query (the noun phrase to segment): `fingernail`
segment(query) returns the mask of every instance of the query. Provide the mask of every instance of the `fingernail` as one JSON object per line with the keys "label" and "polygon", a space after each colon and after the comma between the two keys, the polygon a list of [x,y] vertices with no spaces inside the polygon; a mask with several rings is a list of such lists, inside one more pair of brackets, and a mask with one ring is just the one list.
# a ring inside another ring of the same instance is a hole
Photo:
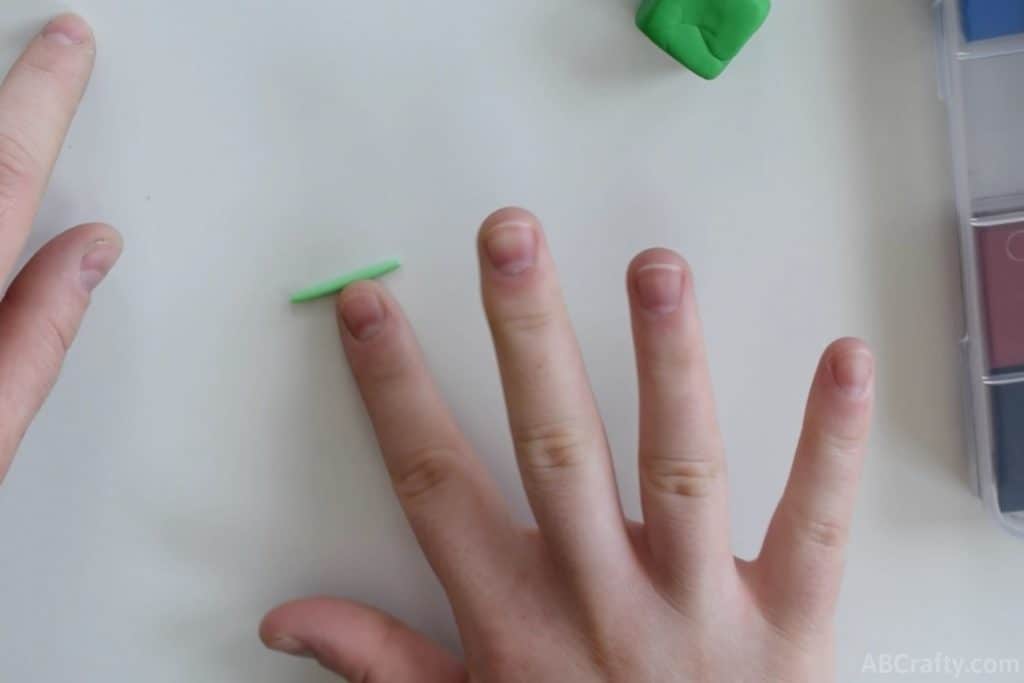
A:
{"label": "fingernail", "polygon": [[683,268],[676,264],[649,264],[637,269],[635,276],[635,284],[639,306],[650,312],[660,314],[670,313],[678,309],[680,304],[683,286]]}
{"label": "fingernail", "polygon": [[91,33],[86,23],[80,18],[74,15],[63,15],[54,19],[46,25],[42,32],[43,37],[64,46],[75,45],[81,45],[90,39]]}
{"label": "fingernail", "polygon": [[121,247],[113,241],[101,239],[93,243],[82,259],[80,267],[80,280],[84,288],[89,292],[93,291],[103,280],[117,261],[121,252]]}
{"label": "fingernail", "polygon": [[874,360],[870,353],[861,350],[836,355],[830,363],[832,375],[839,388],[851,398],[859,399],[864,397],[869,390],[874,376]]}
{"label": "fingernail", "polygon": [[489,229],[485,237],[485,250],[489,260],[495,269],[506,275],[519,275],[533,266],[536,260],[537,244],[537,237],[535,229],[530,224],[513,222],[500,224]]}
{"label": "fingernail", "polygon": [[312,658],[313,654],[302,642],[290,637],[280,637],[269,641],[267,645],[270,649],[294,656],[301,657]]}
{"label": "fingernail", "polygon": [[364,293],[341,299],[339,307],[340,315],[347,330],[355,339],[362,341],[369,340],[378,333],[382,326],[384,319],[384,311],[379,299],[374,293]]}

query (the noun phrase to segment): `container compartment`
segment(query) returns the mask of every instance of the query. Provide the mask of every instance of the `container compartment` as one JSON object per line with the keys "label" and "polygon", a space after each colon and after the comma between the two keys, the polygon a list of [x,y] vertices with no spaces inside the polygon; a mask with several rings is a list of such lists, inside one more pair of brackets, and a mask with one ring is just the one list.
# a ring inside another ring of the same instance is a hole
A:
{"label": "container compartment", "polygon": [[[1024,372],[1024,218],[1017,222],[976,227],[977,258],[979,263],[990,375]],[[1024,411],[1020,422],[1024,423]]]}
{"label": "container compartment", "polygon": [[1024,512],[1024,418],[1024,383],[1021,382],[991,387],[991,396],[996,454],[995,466],[999,509],[1005,513],[1015,513]]}
{"label": "container compartment", "polygon": [[967,156],[968,185],[974,215],[990,215],[995,212],[1024,211],[1024,51],[1011,54],[982,59],[969,59],[961,61]]}

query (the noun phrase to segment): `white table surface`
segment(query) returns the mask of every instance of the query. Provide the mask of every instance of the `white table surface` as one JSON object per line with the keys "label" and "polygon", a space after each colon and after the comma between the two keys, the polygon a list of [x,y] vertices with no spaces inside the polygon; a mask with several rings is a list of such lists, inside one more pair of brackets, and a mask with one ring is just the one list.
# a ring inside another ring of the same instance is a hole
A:
{"label": "white table surface", "polygon": [[[294,308],[285,299],[293,287],[386,257],[403,256],[408,267],[388,282],[406,307],[453,408],[521,515],[527,515],[510,450],[493,356],[478,300],[473,240],[478,222],[493,208],[514,203],[532,208],[545,220],[613,446],[627,510],[636,512],[635,392],[622,272],[633,253],[652,244],[680,249],[695,267],[729,454],[736,551],[754,555],[786,476],[807,387],[819,353],[832,337],[864,336],[879,353],[879,406],[838,623],[840,681],[858,681],[866,655],[1020,657],[1020,586],[1024,546],[995,529],[966,485],[955,356],[961,313],[945,118],[937,97],[928,0],[785,0],[721,81],[706,84],[675,66],[632,27],[632,0],[280,2],[82,0],[72,7],[93,22],[101,44],[96,73],[39,218],[32,247],[67,226],[101,217],[122,228],[128,245],[122,262],[98,295],[59,385],[28,436],[0,497],[0,679],[7,681],[216,681],[308,683],[332,679],[311,664],[265,653],[255,634],[260,616],[279,601],[310,593],[348,595],[380,605],[454,647],[457,641],[446,603],[392,499],[364,413],[336,341],[330,303]],[[6,0],[0,14],[0,62],[7,65],[46,17],[67,6],[48,0]]]}

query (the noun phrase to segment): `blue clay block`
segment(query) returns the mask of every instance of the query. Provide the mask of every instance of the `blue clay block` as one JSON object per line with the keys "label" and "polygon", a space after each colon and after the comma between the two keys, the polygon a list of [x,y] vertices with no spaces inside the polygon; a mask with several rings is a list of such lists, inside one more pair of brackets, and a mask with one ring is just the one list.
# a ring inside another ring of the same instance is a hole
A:
{"label": "blue clay block", "polygon": [[962,22],[965,36],[968,41],[982,40],[1015,34],[1024,33],[1024,0],[961,0],[963,16]]}

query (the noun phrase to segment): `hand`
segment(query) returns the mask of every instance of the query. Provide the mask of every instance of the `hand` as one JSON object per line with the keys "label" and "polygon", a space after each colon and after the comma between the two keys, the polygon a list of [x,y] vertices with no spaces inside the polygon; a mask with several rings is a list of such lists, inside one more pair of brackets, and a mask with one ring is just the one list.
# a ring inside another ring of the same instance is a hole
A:
{"label": "hand", "polygon": [[[14,279],[0,302],[0,482],[5,476],[22,437],[55,382],[69,346],[74,339],[93,290],[113,266],[121,251],[121,237],[109,226],[90,223],[65,232],[45,245]],[[34,39],[0,86],[0,277],[6,279],[14,267],[31,228],[50,175],[91,73],[96,47],[89,27],[78,17],[67,15],[56,18]]]}
{"label": "hand", "polygon": [[815,376],[791,476],[758,559],[746,563],[731,555],[724,456],[690,272],[682,258],[667,250],[645,251],[632,262],[628,274],[640,393],[639,461],[644,524],[626,522],[621,511],[608,447],[556,279],[553,262],[536,219],[524,210],[504,209],[485,220],[480,236],[483,298],[498,357],[519,468],[539,530],[523,530],[513,525],[494,485],[446,409],[395,301],[376,283],[361,283],[343,292],[337,305],[344,346],[376,431],[398,498],[452,605],[466,654],[464,664],[391,618],[357,603],[323,598],[294,602],[267,615],[260,634],[269,648],[311,657],[350,680],[381,683],[548,682],[811,681],[832,680],[833,618],[872,404],[874,362],[862,342],[839,340],[826,351]]}

